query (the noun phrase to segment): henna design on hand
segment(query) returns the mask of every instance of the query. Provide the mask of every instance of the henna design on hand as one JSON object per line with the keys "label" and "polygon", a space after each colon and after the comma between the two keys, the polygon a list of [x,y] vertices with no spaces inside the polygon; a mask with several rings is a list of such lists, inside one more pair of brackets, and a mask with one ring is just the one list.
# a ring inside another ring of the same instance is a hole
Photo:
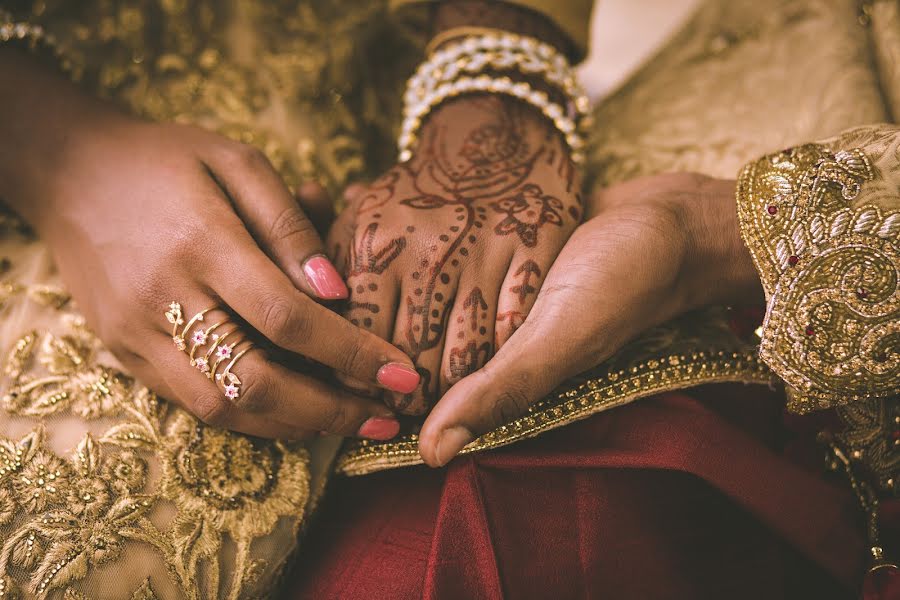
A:
{"label": "henna design on hand", "polygon": [[[582,213],[546,191],[534,177],[539,168],[562,195],[571,187],[570,163],[557,134],[549,127],[534,128],[534,116],[527,105],[486,96],[466,100],[480,118],[467,130],[460,131],[460,123],[436,123],[424,132],[418,153],[412,161],[397,166],[379,179],[356,203],[357,241],[349,244],[349,280],[354,300],[348,304],[348,312],[355,322],[366,313],[379,313],[379,304],[366,296],[377,289],[377,281],[396,263],[404,263],[404,279],[409,290],[400,300],[405,318],[396,325],[395,343],[413,359],[422,378],[421,391],[429,401],[439,394],[439,378],[420,362],[425,353],[442,347],[460,273],[470,261],[470,253],[485,254],[485,236],[507,237],[515,233],[523,246],[534,249],[540,242],[541,230],[546,227],[561,228],[567,216]],[[477,286],[462,303],[473,339],[464,336],[448,351],[450,384],[485,364],[495,349],[486,321],[490,301]],[[542,270],[534,260],[526,260],[515,273],[522,281],[510,289],[524,305],[527,295],[536,293]],[[405,235],[391,234],[388,242],[381,230],[395,232],[400,225],[396,220],[422,212],[421,225],[407,225]],[[496,318],[514,330],[524,319],[523,312],[507,313]],[[416,396],[412,393],[396,403],[397,410],[408,409]],[[408,245],[416,247],[417,253],[403,254]]]}
{"label": "henna design on hand", "polygon": [[540,186],[536,184],[527,184],[513,196],[491,203],[491,207],[498,213],[506,214],[505,218],[496,225],[495,232],[499,235],[517,234],[524,245],[532,248],[537,245],[537,230],[545,224],[562,226],[562,219],[560,215],[563,205],[561,201],[555,197],[544,194]]}
{"label": "henna design on hand", "polygon": [[358,244],[351,247],[351,256],[350,260],[351,266],[349,273],[350,277],[367,273],[382,274],[400,254],[406,246],[406,236],[393,239],[379,250],[375,251],[373,247],[379,223],[370,223],[366,228]]}
{"label": "henna design on hand", "polygon": [[501,333],[499,325],[501,323],[506,323],[507,329],[505,337],[508,340],[523,323],[524,323],[526,316],[523,312],[512,310],[498,314],[497,319],[498,326],[495,332],[495,348],[500,346]]}
{"label": "henna design on hand", "polygon": [[532,278],[540,278],[542,274],[541,269],[534,260],[527,260],[519,267],[515,273],[516,278],[522,274],[522,283],[511,287],[510,291],[518,296],[519,304],[524,304],[526,297],[530,294],[536,293],[537,289],[530,284]]}

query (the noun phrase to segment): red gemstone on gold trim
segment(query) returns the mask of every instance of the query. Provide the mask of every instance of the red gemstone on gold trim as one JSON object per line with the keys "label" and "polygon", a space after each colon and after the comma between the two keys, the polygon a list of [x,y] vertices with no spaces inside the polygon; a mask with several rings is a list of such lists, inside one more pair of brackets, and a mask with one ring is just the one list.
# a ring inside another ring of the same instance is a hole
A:
{"label": "red gemstone on gold trim", "polygon": [[768,205],[766,211],[767,209],[768,214],[773,215],[775,215],[778,211],[778,207],[774,205]]}
{"label": "red gemstone on gold trim", "polygon": [[807,326],[805,330],[805,334],[808,336],[813,336],[815,333],[815,329],[811,326]]}
{"label": "red gemstone on gold trim", "polygon": [[795,255],[791,255],[788,259],[788,262],[789,266],[795,266],[799,261],[799,257]]}

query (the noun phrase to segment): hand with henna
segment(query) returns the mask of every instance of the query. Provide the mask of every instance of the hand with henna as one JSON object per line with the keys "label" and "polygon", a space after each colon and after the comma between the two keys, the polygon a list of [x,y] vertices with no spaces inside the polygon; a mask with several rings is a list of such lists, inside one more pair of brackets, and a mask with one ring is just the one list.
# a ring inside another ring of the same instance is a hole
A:
{"label": "hand with henna", "polygon": [[670,174],[638,179],[600,191],[587,203],[587,221],[576,230],[549,271],[529,317],[486,366],[458,383],[439,401],[421,429],[419,447],[424,460],[431,466],[444,465],[473,439],[524,414],[528,408],[566,380],[603,362],[639,333],[687,311],[710,304],[763,302],[762,288],[748,251],[742,243],[736,213],[735,182],[688,174]]}
{"label": "hand with henna", "polygon": [[329,246],[337,257],[336,264],[345,268],[350,295],[345,314],[352,323],[389,340],[413,359],[422,382],[406,394],[387,394],[389,405],[404,413],[421,414],[451,386],[484,365],[521,324],[531,310],[547,271],[582,217],[577,178],[564,141],[550,122],[529,105],[499,96],[477,95],[462,97],[439,107],[425,123],[414,158],[405,164],[399,164],[354,197],[331,231]]}

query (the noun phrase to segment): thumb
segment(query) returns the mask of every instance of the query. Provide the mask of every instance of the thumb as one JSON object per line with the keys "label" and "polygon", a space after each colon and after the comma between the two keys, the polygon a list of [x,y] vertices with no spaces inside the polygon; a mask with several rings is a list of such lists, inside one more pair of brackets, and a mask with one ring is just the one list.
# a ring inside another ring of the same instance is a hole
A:
{"label": "thumb", "polygon": [[[525,414],[531,405],[544,397],[563,381],[583,370],[572,358],[573,353],[562,348],[559,329],[543,326],[551,319],[537,318],[540,312],[533,313],[484,367],[455,384],[436,405],[425,422],[419,436],[419,451],[427,465],[434,467],[444,466],[471,441]],[[546,351],[536,352],[534,348],[542,348]]]}

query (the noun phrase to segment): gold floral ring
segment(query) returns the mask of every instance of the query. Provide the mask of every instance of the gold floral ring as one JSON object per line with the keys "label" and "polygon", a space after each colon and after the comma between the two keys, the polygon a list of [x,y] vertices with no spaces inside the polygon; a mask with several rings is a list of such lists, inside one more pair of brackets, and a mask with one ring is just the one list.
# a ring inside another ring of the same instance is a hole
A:
{"label": "gold floral ring", "polygon": [[[191,365],[221,387],[226,399],[235,400],[240,396],[242,382],[233,370],[239,360],[255,347],[242,333],[238,326],[229,326],[228,320],[222,320],[204,328],[203,324],[208,313],[218,307],[210,307],[196,314],[186,321],[181,304],[172,301],[164,315],[172,326],[172,339],[176,349],[188,355]],[[217,371],[224,365],[222,372]],[[188,352],[188,341],[191,346]]]}

